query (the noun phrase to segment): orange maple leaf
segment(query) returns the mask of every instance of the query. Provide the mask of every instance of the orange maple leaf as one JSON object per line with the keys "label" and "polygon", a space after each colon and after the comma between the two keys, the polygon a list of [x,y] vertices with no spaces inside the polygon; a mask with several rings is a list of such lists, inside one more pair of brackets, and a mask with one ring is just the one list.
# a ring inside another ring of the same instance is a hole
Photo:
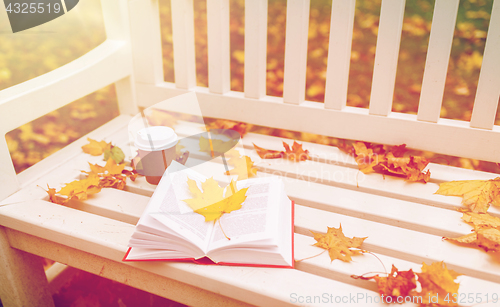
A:
{"label": "orange maple leaf", "polygon": [[301,161],[310,160],[309,151],[302,149],[302,144],[297,143],[294,139],[291,150],[287,143],[283,142],[283,145],[286,151],[281,151],[271,150],[265,149],[254,144],[253,145],[257,153],[262,159],[266,159],[285,158],[297,162]]}
{"label": "orange maple leaf", "polygon": [[348,262],[352,260],[351,256],[367,252],[359,248],[363,242],[367,237],[363,238],[356,237],[350,238],[346,237],[343,233],[341,224],[338,229],[333,227],[328,227],[328,230],[326,234],[318,233],[311,231],[314,235],[314,239],[318,242],[313,245],[328,250],[331,261],[339,259],[345,262]]}

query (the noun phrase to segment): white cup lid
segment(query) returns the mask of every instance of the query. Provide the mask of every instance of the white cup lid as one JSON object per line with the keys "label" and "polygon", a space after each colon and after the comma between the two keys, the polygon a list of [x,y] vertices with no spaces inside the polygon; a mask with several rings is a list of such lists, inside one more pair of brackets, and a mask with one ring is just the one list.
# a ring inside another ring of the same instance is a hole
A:
{"label": "white cup lid", "polygon": [[137,136],[134,143],[137,148],[142,150],[149,151],[155,151],[167,149],[172,147],[176,145],[178,141],[177,135],[172,128],[163,126],[154,126],[150,127],[144,128],[137,132]]}

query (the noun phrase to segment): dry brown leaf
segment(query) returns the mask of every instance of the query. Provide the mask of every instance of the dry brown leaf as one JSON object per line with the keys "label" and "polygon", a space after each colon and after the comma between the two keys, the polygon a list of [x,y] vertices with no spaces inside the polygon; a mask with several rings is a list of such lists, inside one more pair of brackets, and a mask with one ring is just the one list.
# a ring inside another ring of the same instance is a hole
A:
{"label": "dry brown leaf", "polygon": [[328,230],[326,234],[318,233],[311,231],[314,235],[314,239],[318,242],[314,244],[314,245],[322,248],[328,250],[331,261],[339,259],[345,262],[348,262],[352,260],[351,256],[359,254],[366,252],[366,251],[359,249],[363,241],[368,237],[362,238],[357,237],[349,238],[343,234],[341,224],[338,229],[333,227],[328,227]]}
{"label": "dry brown leaf", "polygon": [[470,208],[473,212],[480,213],[486,213],[490,205],[500,206],[500,177],[497,178],[489,180],[476,180],[454,181],[441,183],[439,188],[436,194],[451,196],[457,196],[462,197],[462,204]]}

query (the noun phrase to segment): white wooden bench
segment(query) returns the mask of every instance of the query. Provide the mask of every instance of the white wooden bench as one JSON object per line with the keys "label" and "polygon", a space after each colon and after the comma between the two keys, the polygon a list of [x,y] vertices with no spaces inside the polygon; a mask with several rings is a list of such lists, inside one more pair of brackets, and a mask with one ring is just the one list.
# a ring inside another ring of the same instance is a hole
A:
{"label": "white wooden bench", "polygon": [[[193,12],[192,0],[172,0],[175,83],[163,82],[158,5],[157,0],[104,0],[102,4],[107,37],[104,43],[77,60],[42,76],[0,92],[0,130],[2,134],[109,84],[115,82],[121,115],[89,134],[91,138],[110,141],[119,146],[127,146],[127,124],[138,109],[190,91],[196,92],[204,115],[284,129],[392,145],[406,144],[411,148],[500,163],[500,127],[494,125],[500,90],[500,0],[494,1],[481,72],[471,122],[439,118],[458,4],[458,0],[436,0],[418,115],[391,112],[405,0],[383,0],[381,12],[369,109],[346,107],[346,98],[355,0],[333,0],[325,103],[304,101],[309,0],[289,0],[287,4],[284,91],[283,98],[266,96],[266,58],[267,0],[247,0],[245,10],[245,92],[231,92],[229,85],[229,19],[228,0],[207,0],[209,63],[209,88],[196,87]],[[142,178],[127,184],[127,190],[106,189],[85,201],[63,206],[51,203],[42,188],[61,185],[80,177],[80,170],[103,159],[82,153],[81,146],[87,142],[84,137],[19,174],[15,173],[5,140],[0,141],[0,296],[4,306],[53,306],[39,255],[185,304],[197,306],[240,305],[280,306],[291,305],[333,305],[346,306],[383,306],[365,297],[378,298],[375,282],[351,279],[350,275],[382,270],[380,262],[371,255],[355,256],[352,262],[330,261],[327,254],[297,263],[294,269],[205,266],[183,263],[134,263],[121,261],[136,223],[155,188]],[[257,164],[261,175],[272,173],[286,176],[286,192],[296,203],[295,258],[300,259],[319,253],[310,231],[322,232],[341,223],[346,236],[368,237],[362,247],[375,253],[389,270],[392,263],[402,270],[419,270],[422,262],[445,261],[449,268],[466,275],[461,277],[460,293],[474,295],[500,293],[500,263],[496,257],[477,249],[461,247],[442,240],[443,236],[455,237],[469,232],[471,227],[462,222],[455,208],[461,206],[461,198],[434,195],[441,181],[496,178],[495,174],[430,164],[431,183],[407,183],[401,179],[377,174],[361,175],[353,158],[330,146],[303,143],[317,159],[298,163],[275,160],[262,161]],[[242,139],[247,151],[252,152],[252,142],[270,149],[281,149],[281,139],[251,133]],[[200,131],[197,125],[181,122],[174,128],[181,135]],[[499,208],[490,208],[489,213],[500,217]],[[307,296],[317,300],[311,304],[306,303]],[[207,162],[207,171],[216,164]]]}

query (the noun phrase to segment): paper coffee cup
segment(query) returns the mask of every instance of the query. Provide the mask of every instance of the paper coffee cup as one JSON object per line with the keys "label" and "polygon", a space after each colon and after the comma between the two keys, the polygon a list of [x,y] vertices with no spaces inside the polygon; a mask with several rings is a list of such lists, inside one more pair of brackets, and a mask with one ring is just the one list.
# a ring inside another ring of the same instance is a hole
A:
{"label": "paper coffee cup", "polygon": [[177,135],[172,128],[161,126],[146,127],[138,131],[134,144],[138,149],[139,161],[136,167],[138,173],[145,176],[148,183],[153,184],[158,184],[164,172],[175,157],[176,152],[175,147],[178,141]]}

